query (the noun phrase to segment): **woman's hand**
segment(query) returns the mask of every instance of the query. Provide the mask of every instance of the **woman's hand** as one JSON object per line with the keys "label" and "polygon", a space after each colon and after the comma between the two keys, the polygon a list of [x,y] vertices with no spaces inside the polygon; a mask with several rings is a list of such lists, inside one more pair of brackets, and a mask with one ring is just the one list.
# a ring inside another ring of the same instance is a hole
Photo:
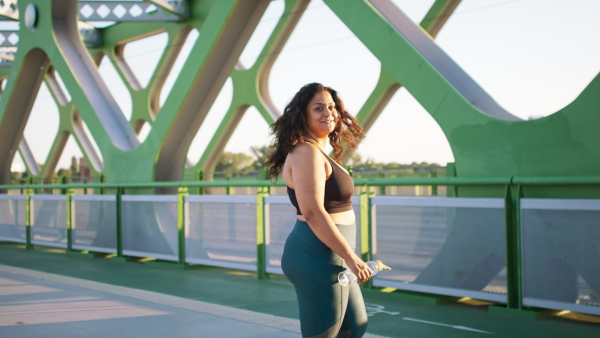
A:
{"label": "woman's hand", "polygon": [[347,260],[346,259],[346,263],[349,268],[357,277],[357,283],[363,283],[367,281],[372,278],[372,272],[363,260],[361,260],[358,256],[354,255],[354,256]]}

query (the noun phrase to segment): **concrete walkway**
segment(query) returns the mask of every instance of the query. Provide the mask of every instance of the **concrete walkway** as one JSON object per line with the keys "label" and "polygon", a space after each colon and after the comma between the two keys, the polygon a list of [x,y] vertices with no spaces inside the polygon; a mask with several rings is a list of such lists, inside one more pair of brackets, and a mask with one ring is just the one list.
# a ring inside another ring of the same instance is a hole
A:
{"label": "concrete walkway", "polygon": [[[212,337],[217,338],[254,337],[275,338],[298,337],[300,332],[298,320],[198,301],[152,292],[8,266],[0,264],[0,337],[79,337],[94,338],[117,337]],[[377,338],[381,336],[367,334],[365,337]]]}
{"label": "concrete walkway", "polygon": [[0,279],[0,337],[38,338],[43,337],[79,337],[94,338],[117,337],[229,337],[298,337],[298,323],[294,320],[169,296],[138,290],[16,268],[1,266]]}
{"label": "concrete walkway", "polygon": [[[270,280],[258,280],[252,272],[210,267],[187,270],[140,262],[116,262],[110,259],[98,258],[47,248],[24,249],[21,245],[0,245],[0,338],[43,337],[143,337],[147,338],[228,337],[300,337],[296,298],[291,284],[282,276],[273,275]],[[557,317],[535,320],[488,312],[486,304],[438,303],[434,297],[363,290],[369,318],[368,337],[455,338],[492,336],[497,337],[600,338],[600,318],[591,318],[594,322],[573,321]]]}

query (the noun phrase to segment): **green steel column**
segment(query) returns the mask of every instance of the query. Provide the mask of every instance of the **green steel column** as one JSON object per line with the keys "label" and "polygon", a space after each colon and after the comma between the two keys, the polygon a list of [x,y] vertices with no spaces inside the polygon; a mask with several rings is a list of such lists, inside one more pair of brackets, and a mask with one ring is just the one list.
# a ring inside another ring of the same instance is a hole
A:
{"label": "green steel column", "polygon": [[[213,3],[202,27],[200,35],[174,85],[178,90],[170,92],[157,116],[146,142],[141,145],[140,150],[151,145],[156,156],[152,156],[154,179],[158,181],[170,181],[179,180],[185,167],[186,154],[195,134],[197,133],[211,106],[238,60],[240,55],[268,5],[270,1],[264,0],[245,1],[221,0]],[[192,71],[188,74],[183,73],[189,69]]]}
{"label": "green steel column", "polygon": [[270,279],[269,275],[266,270],[266,248],[267,234],[268,230],[266,226],[265,208],[264,201],[265,197],[269,196],[269,187],[257,187],[256,204],[256,232],[257,254],[257,277],[260,279]]}
{"label": "green steel column", "polygon": [[507,282],[507,308],[522,310],[522,284],[520,240],[520,200],[522,196],[522,185],[515,186],[506,186],[505,208],[506,230],[506,260]]}
{"label": "green steel column", "polygon": [[233,87],[233,97],[229,108],[197,164],[191,170],[202,169],[206,171],[213,171],[219,157],[237,126],[245,113],[250,106],[254,106],[269,125],[274,123],[279,114],[270,99],[268,88],[268,79],[271,68],[307,6],[309,2],[308,0],[285,0],[285,8],[277,24],[252,67],[246,70],[240,63],[231,73]]}

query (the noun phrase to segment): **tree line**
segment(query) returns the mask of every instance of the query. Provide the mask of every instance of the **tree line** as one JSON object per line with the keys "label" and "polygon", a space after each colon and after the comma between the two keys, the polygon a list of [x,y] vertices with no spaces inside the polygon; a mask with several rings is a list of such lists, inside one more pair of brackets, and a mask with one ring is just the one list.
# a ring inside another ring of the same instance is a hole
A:
{"label": "tree line", "polygon": [[[268,146],[253,146],[249,148],[251,154],[241,153],[223,152],[219,158],[217,163],[214,169],[214,173],[247,172],[260,172],[264,167],[264,162],[268,154],[269,149]],[[402,164],[395,162],[386,163],[382,162],[377,162],[370,158],[364,159],[356,152],[348,163],[355,173],[370,173],[371,176],[376,172],[410,171],[410,173],[429,172],[433,170],[443,169],[445,167],[436,163],[420,162],[421,163],[413,162],[409,164]],[[86,177],[82,177],[81,169],[76,157],[74,155],[71,159],[71,164],[69,168],[60,168],[53,174],[52,181],[57,182],[64,176],[69,182],[89,179]],[[28,171],[23,172],[11,172],[11,181],[15,182],[26,182],[29,176]]]}
{"label": "tree line", "polygon": [[[220,157],[214,170],[216,172],[251,171],[258,171],[264,168],[264,162],[269,151],[268,146],[254,146],[249,149],[252,154],[224,152]],[[366,170],[385,170],[404,169],[427,168],[441,168],[445,167],[436,163],[420,162],[413,162],[409,164],[402,164],[395,162],[386,163],[384,162],[377,162],[370,158],[364,159],[360,154],[355,153],[347,165],[352,166],[353,170],[357,171]]]}

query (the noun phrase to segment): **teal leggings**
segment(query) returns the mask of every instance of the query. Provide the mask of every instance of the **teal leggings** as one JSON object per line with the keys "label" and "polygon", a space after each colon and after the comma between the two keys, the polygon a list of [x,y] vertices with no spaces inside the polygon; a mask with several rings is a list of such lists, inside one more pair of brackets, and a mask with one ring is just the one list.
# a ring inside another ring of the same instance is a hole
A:
{"label": "teal leggings", "polygon": [[[306,222],[297,221],[285,244],[281,264],[283,272],[289,281],[295,286],[298,302],[302,337],[337,337],[339,332],[340,337],[362,337],[365,333],[368,321],[364,301],[359,286],[355,284],[343,287],[337,282],[338,273],[347,269],[346,265],[342,258],[336,254],[318,239]],[[356,241],[356,225],[337,225],[339,230],[352,247]]]}

